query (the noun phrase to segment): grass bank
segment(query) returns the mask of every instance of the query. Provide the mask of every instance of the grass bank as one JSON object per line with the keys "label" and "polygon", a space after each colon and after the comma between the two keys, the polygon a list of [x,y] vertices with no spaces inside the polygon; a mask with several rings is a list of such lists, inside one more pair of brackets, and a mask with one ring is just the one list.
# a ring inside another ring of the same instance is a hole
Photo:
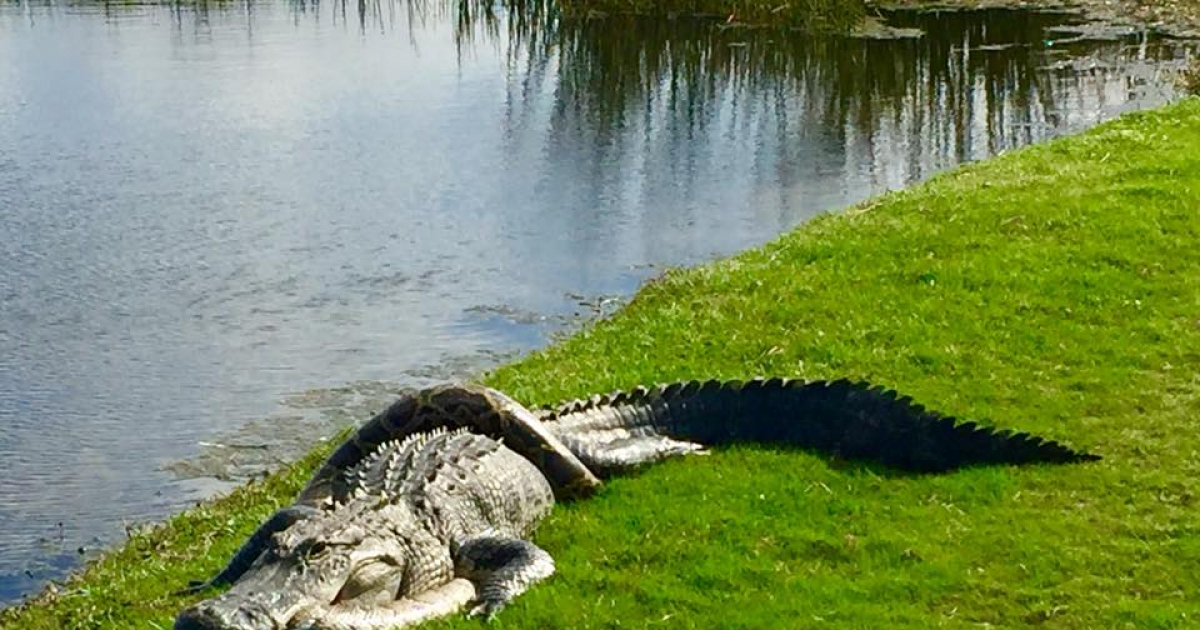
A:
{"label": "grass bank", "polygon": [[740,23],[791,27],[814,31],[848,32],[859,24],[867,13],[865,0],[560,0],[559,4],[566,13],[584,16],[594,12],[664,16],[713,16]]}
{"label": "grass bank", "polygon": [[[1200,100],[1130,116],[1087,133],[1004,155],[808,224],[762,248],[699,268],[678,271],[650,284],[617,317],[488,376],[489,382],[532,404],[649,382],[698,377],[743,378],[761,374],[817,378],[849,376],[893,386],[944,412],[1043,434],[1104,455],[1100,463],[1065,467],[983,468],[935,476],[903,475],[796,451],[734,446],[709,457],[670,462],[612,483],[596,499],[558,507],[536,539],[558,558],[559,574],[502,613],[497,628],[1151,628],[1194,628],[1200,625],[1200,375]],[[27,607],[0,612],[0,629],[167,628],[185,600],[168,594],[189,579],[213,573],[263,517],[295,491],[320,454],[134,538],[62,589]],[[457,619],[434,627],[478,627]]]}

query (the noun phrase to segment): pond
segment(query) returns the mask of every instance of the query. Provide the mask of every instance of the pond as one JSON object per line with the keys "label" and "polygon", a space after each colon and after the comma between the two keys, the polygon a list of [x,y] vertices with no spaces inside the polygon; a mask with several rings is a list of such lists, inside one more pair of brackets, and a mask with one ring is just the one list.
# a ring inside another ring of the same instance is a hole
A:
{"label": "pond", "polygon": [[181,5],[0,3],[0,507],[0,602],[13,602],[123,537],[125,524],[163,518],[370,414],[399,389],[477,373],[595,315],[605,315],[664,266],[694,264],[764,242],[815,215],[909,184],[948,168],[1176,98],[1173,76],[1189,45],[1108,31],[1081,35],[1071,15],[1004,11],[890,14],[894,26],[922,29],[924,36],[883,39],[824,38],[684,19],[565,19],[549,4],[517,1],[501,4],[263,2]]}

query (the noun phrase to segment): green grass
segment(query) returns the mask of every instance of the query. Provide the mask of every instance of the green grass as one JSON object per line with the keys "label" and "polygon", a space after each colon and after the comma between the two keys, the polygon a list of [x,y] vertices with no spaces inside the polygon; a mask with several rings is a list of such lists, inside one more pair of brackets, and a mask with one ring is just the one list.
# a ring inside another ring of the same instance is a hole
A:
{"label": "green grass", "polygon": [[[558,560],[559,574],[503,612],[495,628],[1200,628],[1200,376],[1200,99],[1129,117],[1091,131],[957,170],[928,183],[813,222],[758,250],[651,282],[618,316],[489,376],[487,381],[532,404],[651,382],[698,377],[744,378],[759,375],[862,378],[892,386],[944,412],[1038,433],[1102,454],[1105,460],[1089,465],[981,468],[934,476],[906,475],[802,452],[738,446],[708,457],[669,462],[613,482],[595,499],[558,507],[536,537]],[[0,613],[0,629],[167,628],[185,600],[167,594],[188,580],[213,573],[260,520],[295,491],[320,454],[299,465],[135,537],[58,593],[30,606]],[[477,622],[454,620],[433,627],[480,627]]]}

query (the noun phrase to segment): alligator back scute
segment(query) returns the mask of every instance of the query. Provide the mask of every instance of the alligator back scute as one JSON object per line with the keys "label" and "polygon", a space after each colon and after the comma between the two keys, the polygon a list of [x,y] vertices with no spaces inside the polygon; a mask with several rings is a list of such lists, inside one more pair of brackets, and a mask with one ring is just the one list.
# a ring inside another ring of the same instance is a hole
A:
{"label": "alligator back scute", "polygon": [[554,435],[546,431],[533,413],[501,392],[480,385],[463,384],[440,386],[405,395],[361,426],[340,445],[314,475],[297,500],[298,504],[316,506],[345,500],[351,486],[344,473],[357,466],[385,442],[440,429],[468,428],[473,432],[503,441],[510,448],[533,462],[550,481],[558,494],[563,497],[585,496],[598,489],[600,482]]}

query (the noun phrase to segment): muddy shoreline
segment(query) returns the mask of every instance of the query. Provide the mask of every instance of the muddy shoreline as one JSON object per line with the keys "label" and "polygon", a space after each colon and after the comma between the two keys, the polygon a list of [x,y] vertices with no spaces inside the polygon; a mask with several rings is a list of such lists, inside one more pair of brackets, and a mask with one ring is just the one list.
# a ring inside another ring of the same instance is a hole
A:
{"label": "muddy shoreline", "polygon": [[1175,0],[1161,0],[1146,2],[1134,0],[1050,0],[1042,2],[1030,2],[1023,0],[939,0],[932,2],[913,0],[895,0],[880,2],[868,2],[868,15],[900,10],[937,11],[963,11],[985,9],[1003,9],[1065,12],[1077,15],[1089,24],[1084,35],[1090,38],[1109,39],[1137,33],[1146,33],[1181,39],[1200,39],[1200,2],[1179,2]]}

